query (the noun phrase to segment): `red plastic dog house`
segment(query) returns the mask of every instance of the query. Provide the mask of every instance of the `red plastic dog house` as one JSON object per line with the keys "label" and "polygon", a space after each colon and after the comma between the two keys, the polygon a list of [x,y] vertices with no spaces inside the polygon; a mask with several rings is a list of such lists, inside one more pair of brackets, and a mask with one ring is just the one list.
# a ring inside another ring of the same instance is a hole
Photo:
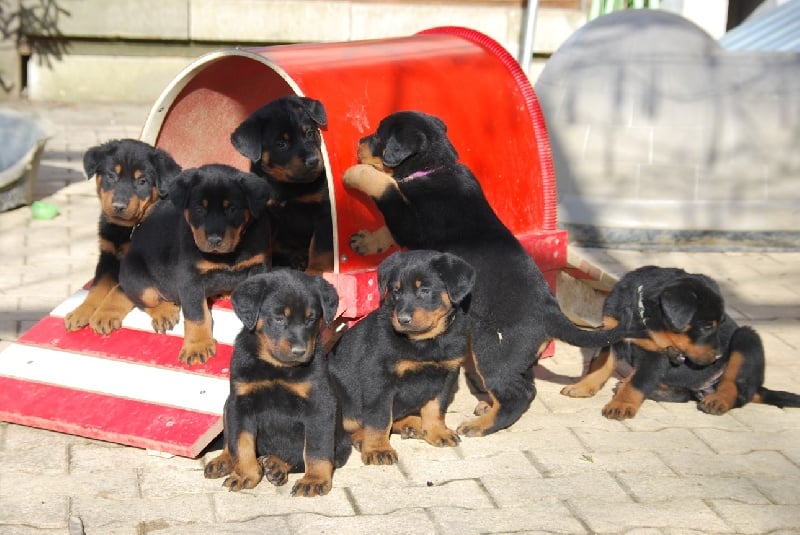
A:
{"label": "red plastic dog house", "polygon": [[[348,319],[360,318],[378,305],[376,268],[382,257],[360,257],[349,249],[349,235],[361,229],[373,230],[382,225],[382,218],[370,199],[345,189],[340,181],[344,171],[356,162],[357,140],[374,130],[383,117],[397,110],[414,109],[437,115],[448,124],[449,134],[463,162],[473,170],[495,210],[528,250],[555,291],[556,273],[567,265],[567,232],[556,229],[556,190],[547,132],[534,92],[517,63],[495,42],[476,31],[453,27],[433,29],[407,38],[355,42],[281,46],[247,50],[226,50],[200,57],[169,85],[153,108],[143,129],[142,139],[168,150],[184,168],[215,162],[248,169],[250,164],[231,147],[229,134],[255,109],[275,98],[292,93],[322,100],[330,122],[323,132],[324,155],[333,205],[336,265],[326,277],[336,285],[340,296],[340,312]],[[0,354],[0,420],[186,456],[197,457],[222,429],[221,414],[229,390],[228,367],[234,338],[241,326],[226,302],[217,303],[212,312],[218,354],[202,366],[187,368],[176,361],[182,333],[182,322],[167,335],[153,333],[147,314],[134,309],[118,331],[103,337],[86,328],[71,333],[65,330],[63,316],[84,299],[79,291],[51,312]]]}
{"label": "red plastic dog house", "polygon": [[200,58],[173,81],[153,108],[144,127],[142,139],[166,150],[185,168],[218,162],[249,170],[249,162],[232,148],[229,135],[251,112],[275,98],[289,94],[312,97],[324,102],[329,124],[323,131],[324,152],[334,215],[335,269],[326,277],[338,287],[341,301],[340,310],[347,318],[359,318],[377,306],[376,267],[383,256],[359,257],[348,246],[350,234],[362,229],[375,230],[383,222],[371,199],[343,187],[340,176],[356,161],[358,139],[374,131],[381,119],[394,111],[413,109],[437,115],[448,125],[448,133],[464,163],[474,171],[495,211],[526,247],[555,290],[555,271],[566,265],[567,233],[556,229],[556,188],[546,128],[534,91],[516,61],[497,42],[473,30],[445,26],[403,38],[336,43],[279,46],[242,50],[224,50]]}

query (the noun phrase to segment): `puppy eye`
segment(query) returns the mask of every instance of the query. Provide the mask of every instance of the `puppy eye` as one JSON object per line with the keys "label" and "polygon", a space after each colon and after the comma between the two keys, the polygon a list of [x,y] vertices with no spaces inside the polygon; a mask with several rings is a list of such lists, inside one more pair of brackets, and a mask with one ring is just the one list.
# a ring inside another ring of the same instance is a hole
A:
{"label": "puppy eye", "polygon": [[147,178],[143,177],[140,177],[137,181],[137,185],[140,186],[144,186],[148,185],[148,181]]}
{"label": "puppy eye", "polygon": [[283,314],[274,314],[272,320],[274,324],[279,325],[283,325],[286,323],[287,319],[285,315]]}
{"label": "puppy eye", "polygon": [[712,324],[703,324],[699,326],[699,332],[704,335],[707,334],[711,333],[714,329],[714,325]]}
{"label": "puppy eye", "polygon": [[317,321],[318,318],[317,315],[312,313],[313,314],[311,314],[305,318],[305,324],[306,326],[310,326],[314,325]]}
{"label": "puppy eye", "polygon": [[423,298],[427,298],[431,296],[431,289],[427,287],[420,287],[417,291],[418,296]]}
{"label": "puppy eye", "polygon": [[316,139],[319,135],[318,131],[315,129],[310,129],[305,132],[306,139]]}
{"label": "puppy eye", "polygon": [[276,141],[275,146],[277,149],[282,150],[286,150],[289,146],[288,140],[280,139]]}

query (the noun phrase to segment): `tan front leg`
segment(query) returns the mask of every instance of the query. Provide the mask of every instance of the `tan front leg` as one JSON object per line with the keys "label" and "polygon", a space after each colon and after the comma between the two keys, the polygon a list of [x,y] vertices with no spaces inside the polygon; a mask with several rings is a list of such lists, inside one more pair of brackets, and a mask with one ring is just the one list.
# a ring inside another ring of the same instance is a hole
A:
{"label": "tan front leg", "polygon": [[581,380],[574,384],[566,386],[561,390],[561,394],[574,398],[591,397],[595,395],[604,385],[616,369],[616,361],[609,346],[601,350],[590,363],[588,372]]}
{"label": "tan front leg", "polygon": [[346,187],[358,190],[374,198],[379,198],[385,193],[388,188],[394,188],[399,189],[395,180],[389,175],[369,165],[363,164],[357,164],[346,170],[342,178],[343,182]]}
{"label": "tan front leg", "polygon": [[92,316],[90,321],[90,325],[93,330],[99,334],[109,334],[113,331],[121,328],[123,320],[135,305],[121,289],[117,284],[109,293]]}
{"label": "tan front leg", "polygon": [[222,484],[232,491],[236,491],[253,488],[258,484],[263,476],[262,466],[258,461],[256,455],[256,448],[255,437],[250,433],[244,432],[239,435],[237,446],[237,454],[234,459],[232,470],[229,476]]}
{"label": "tan front leg", "polygon": [[305,466],[306,468],[304,476],[296,482],[291,492],[292,496],[302,496],[309,497],[326,495],[332,487],[333,463],[327,460],[311,459],[305,459]]}
{"label": "tan front leg", "polygon": [[211,315],[206,302],[203,302],[204,319],[198,322],[185,320],[183,344],[179,356],[179,361],[187,365],[202,364],[215,354],[216,350],[216,344],[213,338],[212,331]]}
{"label": "tan front leg", "polygon": [[366,255],[382,253],[392,247],[397,245],[387,226],[383,226],[372,232],[365,230],[361,230],[350,236],[350,246],[359,255]]}
{"label": "tan front leg", "polygon": [[389,442],[389,438],[391,425],[384,429],[376,429],[368,427],[363,428],[361,452],[361,457],[364,464],[383,465],[390,465],[397,462],[397,453],[392,447]]}
{"label": "tan front leg", "polygon": [[742,366],[743,366],[745,357],[739,352],[733,352],[731,355],[725,370],[716,388],[715,392],[705,396],[701,401],[699,405],[702,411],[710,414],[719,415],[724,414],[734,407],[739,394],[736,379]]}
{"label": "tan front leg", "polygon": [[70,331],[74,331],[79,329],[90,323],[91,317],[111,290],[117,286],[117,282],[112,276],[104,275],[92,286],[83,302],[65,317],[65,328]]}
{"label": "tan front leg", "polygon": [[621,384],[610,402],[606,404],[601,413],[607,418],[621,420],[632,418],[636,415],[645,398],[644,393],[631,385],[631,379],[635,374],[635,372],[619,383]]}

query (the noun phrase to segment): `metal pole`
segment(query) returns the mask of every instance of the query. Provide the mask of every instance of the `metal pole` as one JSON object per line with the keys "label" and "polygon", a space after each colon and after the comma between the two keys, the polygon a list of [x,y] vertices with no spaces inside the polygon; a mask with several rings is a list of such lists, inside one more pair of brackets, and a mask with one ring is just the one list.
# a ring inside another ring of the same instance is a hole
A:
{"label": "metal pole", "polygon": [[526,75],[528,75],[533,53],[534,32],[538,11],[539,0],[528,0],[523,23],[523,32],[518,61]]}

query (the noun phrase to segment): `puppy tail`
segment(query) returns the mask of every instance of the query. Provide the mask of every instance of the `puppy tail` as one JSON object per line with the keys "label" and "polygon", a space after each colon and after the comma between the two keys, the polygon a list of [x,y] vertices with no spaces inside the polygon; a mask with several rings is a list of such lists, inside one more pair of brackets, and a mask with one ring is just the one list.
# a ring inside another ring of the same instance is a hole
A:
{"label": "puppy tail", "polygon": [[762,386],[757,389],[757,391],[752,400],[755,403],[761,403],[775,406],[781,408],[785,408],[789,407],[796,408],[800,407],[800,395],[785,391],[771,390]]}
{"label": "puppy tail", "polygon": [[619,320],[618,325],[611,329],[583,329],[577,326],[562,313],[553,316],[553,324],[549,330],[552,337],[578,347],[606,347],[627,338],[645,338],[650,336],[645,328],[637,328],[628,316],[627,310]]}

